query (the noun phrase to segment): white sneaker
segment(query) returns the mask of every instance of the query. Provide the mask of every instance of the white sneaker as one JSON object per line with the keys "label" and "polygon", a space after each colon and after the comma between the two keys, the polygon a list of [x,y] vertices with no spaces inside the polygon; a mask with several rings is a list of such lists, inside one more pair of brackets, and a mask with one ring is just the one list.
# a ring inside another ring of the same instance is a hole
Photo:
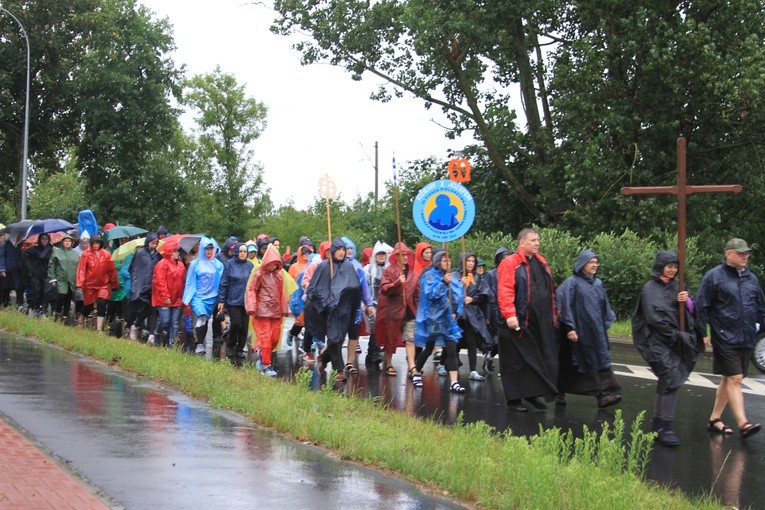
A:
{"label": "white sneaker", "polygon": [[476,371],[471,371],[469,375],[469,379],[471,380],[478,381],[483,381],[485,380],[484,376],[483,376]]}
{"label": "white sneaker", "polygon": [[147,342],[148,345],[155,345],[155,336],[154,334],[150,334],[148,337]]}
{"label": "white sneaker", "polygon": [[131,325],[129,333],[129,339],[132,340],[137,340],[138,336],[138,327],[134,325]]}
{"label": "white sneaker", "polygon": [[195,350],[195,354],[205,354],[206,352],[206,350],[204,344],[200,344],[202,343],[198,344],[197,343]]}

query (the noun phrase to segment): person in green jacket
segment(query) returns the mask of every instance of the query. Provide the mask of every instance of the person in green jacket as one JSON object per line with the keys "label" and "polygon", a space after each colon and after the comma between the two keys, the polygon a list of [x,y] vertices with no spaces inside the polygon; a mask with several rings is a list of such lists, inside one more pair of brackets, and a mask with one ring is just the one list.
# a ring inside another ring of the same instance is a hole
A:
{"label": "person in green jacket", "polygon": [[51,286],[57,288],[58,298],[53,307],[54,317],[66,322],[69,316],[73,294],[75,290],[76,275],[80,254],[72,248],[74,243],[73,237],[64,234],[60,247],[54,245],[48,267],[48,274]]}

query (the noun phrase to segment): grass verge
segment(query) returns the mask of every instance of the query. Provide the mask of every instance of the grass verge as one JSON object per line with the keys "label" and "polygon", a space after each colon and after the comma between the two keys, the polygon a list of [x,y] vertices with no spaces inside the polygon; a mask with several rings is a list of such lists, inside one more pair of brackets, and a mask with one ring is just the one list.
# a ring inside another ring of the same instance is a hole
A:
{"label": "grass verge", "polygon": [[330,390],[309,391],[306,373],[298,373],[296,384],[264,377],[251,368],[237,370],[224,363],[212,363],[197,357],[104,336],[46,321],[30,319],[15,312],[2,311],[0,315],[0,327],[10,332],[39,339],[120,367],[125,370],[175,387],[186,393],[247,416],[256,422],[302,441],[308,441],[332,450],[342,458],[390,471],[405,479],[422,484],[434,491],[468,504],[485,508],[624,509],[644,508],[683,509],[720,507],[710,498],[688,499],[679,493],[640,480],[652,435],[639,433],[639,422],[633,425],[632,441],[627,445],[621,420],[616,420],[614,427],[599,434],[593,432],[577,439],[557,429],[545,431],[530,439],[497,433],[483,422],[449,427],[391,410],[365,399],[342,396]]}

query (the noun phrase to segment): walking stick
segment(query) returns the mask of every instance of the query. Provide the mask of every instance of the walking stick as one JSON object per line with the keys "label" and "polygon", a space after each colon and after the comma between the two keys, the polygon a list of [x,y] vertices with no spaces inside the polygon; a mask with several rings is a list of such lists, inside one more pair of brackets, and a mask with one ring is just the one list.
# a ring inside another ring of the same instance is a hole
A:
{"label": "walking stick", "polygon": [[[326,202],[326,208],[328,231],[328,238],[331,244],[332,241],[331,226],[331,217],[330,200],[336,199],[337,195],[337,188],[335,182],[330,178],[328,174],[326,174],[319,178],[319,191],[321,196],[325,198]],[[331,252],[329,258],[330,270],[330,278],[333,279],[333,258]]]}

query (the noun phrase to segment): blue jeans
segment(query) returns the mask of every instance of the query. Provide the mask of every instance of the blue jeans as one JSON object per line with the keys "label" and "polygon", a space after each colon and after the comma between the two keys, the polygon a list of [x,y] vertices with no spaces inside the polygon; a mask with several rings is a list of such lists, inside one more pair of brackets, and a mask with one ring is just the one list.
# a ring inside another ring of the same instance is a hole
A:
{"label": "blue jeans", "polygon": [[163,330],[167,330],[168,340],[168,346],[173,347],[178,328],[181,308],[179,307],[158,307],[159,316],[155,333],[155,335],[159,335]]}

